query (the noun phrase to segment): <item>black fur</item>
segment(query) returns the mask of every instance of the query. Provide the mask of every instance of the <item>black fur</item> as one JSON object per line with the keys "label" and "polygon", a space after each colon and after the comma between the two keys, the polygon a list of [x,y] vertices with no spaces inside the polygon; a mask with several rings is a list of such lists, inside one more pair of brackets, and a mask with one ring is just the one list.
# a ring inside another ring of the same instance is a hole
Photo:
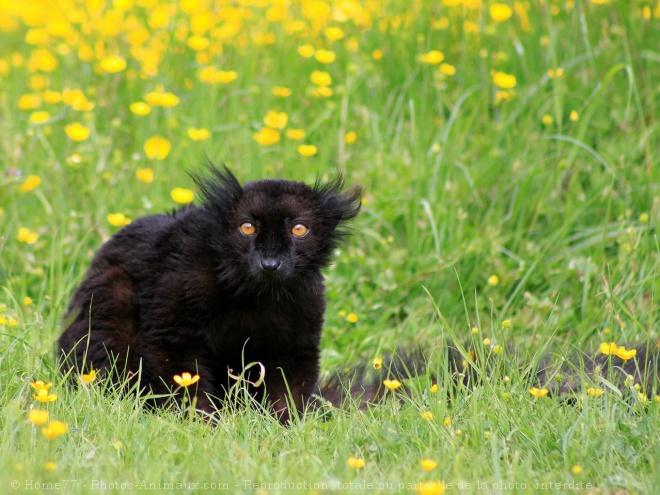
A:
{"label": "black fur", "polygon": [[[321,270],[329,264],[333,252],[345,233],[342,223],[355,217],[360,209],[360,189],[345,191],[342,177],[326,183],[318,182],[311,187],[303,183],[280,180],[261,180],[241,185],[228,169],[209,166],[206,174],[194,176],[202,201],[200,205],[183,208],[169,215],[155,215],[139,219],[116,233],[98,252],[87,275],[74,294],[65,318],[66,328],[58,341],[64,371],[102,369],[113,379],[120,381],[124,370],[143,389],[161,395],[176,387],[172,377],[183,372],[199,373],[201,380],[191,388],[198,409],[209,412],[220,406],[232,382],[228,370],[237,376],[248,363],[259,362],[265,366],[265,395],[283,423],[291,417],[285,401],[289,394],[299,411],[314,392],[319,372],[319,346],[326,302]],[[290,230],[298,223],[309,228],[307,235],[297,239]],[[255,227],[255,234],[245,235],[239,228],[247,221]],[[262,398],[263,386],[252,390],[256,398]],[[259,379],[253,371],[248,378],[252,381]]]}

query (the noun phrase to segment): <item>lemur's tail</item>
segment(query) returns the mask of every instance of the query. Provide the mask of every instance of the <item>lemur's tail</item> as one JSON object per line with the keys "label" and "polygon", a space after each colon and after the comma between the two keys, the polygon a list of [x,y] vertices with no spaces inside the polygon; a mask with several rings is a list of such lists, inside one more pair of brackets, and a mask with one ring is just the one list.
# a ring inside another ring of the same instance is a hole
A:
{"label": "lemur's tail", "polygon": [[[398,395],[410,393],[406,381],[424,375],[429,376],[432,382],[453,386],[475,386],[491,376],[496,367],[490,362],[481,363],[473,352],[450,345],[435,347],[431,352],[418,348],[411,350],[392,352],[381,360],[327,373],[322,379],[316,391],[317,397],[338,407],[352,402],[362,408],[381,401],[389,389],[394,389]],[[529,379],[530,385],[548,389],[549,395],[569,397],[587,389],[617,390],[623,393],[633,392],[634,396],[651,398],[660,392],[660,342],[650,342],[630,349],[612,344],[604,345],[593,355],[578,355],[555,364],[550,357],[543,359]]]}

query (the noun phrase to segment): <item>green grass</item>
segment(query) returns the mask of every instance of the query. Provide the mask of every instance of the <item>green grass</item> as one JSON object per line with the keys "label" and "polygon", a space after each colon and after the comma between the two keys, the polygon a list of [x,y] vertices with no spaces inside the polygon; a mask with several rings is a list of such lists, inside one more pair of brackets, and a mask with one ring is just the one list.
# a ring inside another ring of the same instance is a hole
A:
{"label": "green grass", "polygon": [[[173,4],[169,24],[159,27],[153,17],[158,8],[143,0],[122,15],[78,4],[79,12],[62,2],[0,3],[0,318],[0,452],[0,491],[28,492],[44,483],[56,493],[136,493],[160,483],[217,483],[206,491],[234,493],[372,493],[414,493],[420,481],[445,481],[448,493],[654,493],[660,481],[660,402],[634,403],[628,391],[588,397],[576,408],[557,398],[532,398],[528,370],[541,360],[595,352],[602,341],[635,346],[658,338],[660,179],[659,15],[648,2],[530,2],[525,16],[517,6],[512,17],[497,25],[477,2],[359,2],[369,14],[370,25],[344,2],[292,3],[280,22],[270,9],[276,2],[235,2],[236,12],[216,7],[211,29],[199,35],[211,40],[212,66],[239,74],[233,83],[211,85],[198,80],[198,70],[206,65],[187,45],[193,15]],[[428,392],[429,376],[415,381],[411,398],[370,408],[310,413],[287,428],[250,408],[228,408],[215,428],[177,410],[145,413],[136,398],[119,397],[98,381],[76,389],[67,386],[56,370],[53,350],[67,302],[100,244],[119,229],[108,224],[107,214],[121,212],[133,219],[176,207],[169,194],[174,187],[192,187],[186,172],[199,169],[205,156],[229,165],[241,181],[273,177],[309,181],[343,171],[349,184],[361,184],[366,194],[363,212],[353,225],[354,234],[327,273],[328,303],[321,365],[324,371],[371,360],[393,348],[420,345],[431,349],[445,341],[464,344],[495,363],[481,387],[452,389],[446,376],[444,355],[437,351],[432,364],[442,377],[437,395]],[[59,399],[42,407],[69,425],[69,433],[50,442],[26,418],[35,403],[29,383],[36,379],[52,382]],[[305,128],[306,138],[262,147],[252,137],[271,108],[288,114],[287,128]],[[78,112],[66,104],[41,102],[35,109],[19,108],[22,95],[80,88],[95,108]],[[181,98],[178,105],[137,117],[128,108],[159,85]],[[129,33],[144,25],[147,37],[141,46],[161,55],[157,68],[144,74],[145,51],[131,50]],[[154,134],[167,138],[173,147],[165,160],[148,159],[142,146]],[[312,70],[326,70],[332,77],[333,96],[316,99],[309,77]],[[337,59],[327,66],[297,54],[302,43],[335,51]],[[441,50],[456,75],[444,75],[418,58],[432,49]],[[508,101],[499,101],[492,70],[516,76]],[[99,59],[117,53],[128,61],[126,70],[112,74],[100,70]],[[88,140],[73,142],[63,128],[79,121],[91,130]],[[331,44],[322,32],[326,26],[341,26],[347,36]],[[236,33],[219,44],[220,32],[248,10]],[[211,139],[193,142],[186,133],[189,128],[208,128]],[[17,240],[21,226],[40,234],[34,245]],[[20,192],[21,183],[33,173],[42,179],[34,191]],[[25,42],[37,29],[51,30],[42,46]],[[305,158],[295,150],[300,143],[317,145],[319,154]],[[153,168],[153,183],[137,181],[137,168]],[[272,96],[274,85],[292,89],[289,99]],[[31,113],[48,110],[48,122],[31,123]],[[429,474],[419,464],[424,457],[439,462]],[[348,457],[364,458],[363,470],[347,466]],[[53,53],[58,66],[49,70],[43,49]],[[121,15],[124,21],[99,23],[103,15]],[[273,45],[256,43],[265,32],[273,34]],[[80,48],[92,47],[91,60],[80,59]],[[64,32],[52,19],[73,21]],[[563,68],[563,77],[549,77],[548,70]],[[355,144],[344,140],[350,130],[358,134]],[[499,343],[505,352],[494,357],[491,347]],[[175,493],[200,492],[188,484]],[[52,473],[43,467],[50,460],[58,465]],[[320,4],[334,6],[327,19]],[[348,312],[359,316],[355,324],[345,320]],[[345,23],[336,16],[352,11]]]}

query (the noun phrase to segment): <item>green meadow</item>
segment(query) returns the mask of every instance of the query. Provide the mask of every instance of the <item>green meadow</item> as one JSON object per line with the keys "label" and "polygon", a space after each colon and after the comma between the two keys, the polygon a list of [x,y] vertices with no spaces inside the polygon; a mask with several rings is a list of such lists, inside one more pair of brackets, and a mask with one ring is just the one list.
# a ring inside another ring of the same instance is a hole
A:
{"label": "green meadow", "polygon": [[[660,387],[648,390],[630,380],[622,390],[580,373],[580,357],[598,355],[604,342],[632,348],[656,342],[660,320],[660,244],[660,3],[642,0],[541,0],[489,2],[484,0],[52,0],[0,1],[0,480],[1,493],[228,493],[271,494],[376,493],[463,494],[574,493],[598,495],[656,494],[660,485]],[[373,361],[394,349],[421,347],[431,356],[430,371],[406,384],[413,392],[401,401],[393,392],[380,404],[361,410],[354,404],[307,413],[286,427],[254,407],[226,407],[213,427],[188,410],[144,411],[139,397],[118,395],[101,377],[71,377],[81,383],[73,388],[58,372],[54,349],[69,299],[101,244],[130,221],[197,201],[189,172],[200,170],[205,159],[228,166],[242,182],[275,177],[309,182],[343,173],[348,184],[363,187],[363,209],[326,275],[328,300],[321,367],[328,372],[363,363],[375,380],[388,379],[387,368],[374,369]],[[533,378],[540,363],[575,359],[574,377],[581,386],[570,399],[542,392],[553,385]],[[443,345],[460,346],[466,363],[481,379],[473,386],[454,386]]]}

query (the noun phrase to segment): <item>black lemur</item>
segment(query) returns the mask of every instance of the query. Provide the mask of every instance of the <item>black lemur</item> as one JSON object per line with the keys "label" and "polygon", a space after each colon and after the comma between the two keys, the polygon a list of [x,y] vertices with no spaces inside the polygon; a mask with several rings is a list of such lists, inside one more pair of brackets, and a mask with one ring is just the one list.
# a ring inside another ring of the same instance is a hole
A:
{"label": "black lemur", "polygon": [[[317,181],[313,186],[286,180],[259,180],[241,185],[228,169],[209,166],[206,174],[194,178],[202,200],[200,205],[185,207],[171,214],[159,214],[139,219],[120,230],[98,251],[85,278],[74,294],[65,317],[66,327],[58,342],[64,371],[99,369],[120,380],[122,371],[139,382],[139,387],[159,395],[177,388],[173,377],[187,371],[201,377],[191,389],[197,408],[210,413],[220,405],[233,380],[228,374],[238,375],[246,364],[259,361],[265,369],[264,386],[253,389],[254,395],[267,401],[283,423],[292,416],[286,405],[288,397],[300,411],[314,393],[319,373],[320,340],[326,304],[322,271],[330,263],[332,254],[345,234],[345,222],[356,217],[360,209],[360,188],[345,189],[341,176],[328,182]],[[251,382],[259,378],[252,372]]]}
{"label": "black lemur", "polygon": [[[207,175],[194,177],[202,200],[200,205],[185,207],[171,214],[154,215],[137,220],[119,231],[99,250],[83,282],[75,292],[65,317],[66,327],[58,342],[63,372],[99,369],[120,383],[136,383],[140,389],[166,397],[173,388],[181,395],[173,377],[184,372],[199,374],[201,380],[190,388],[198,409],[211,413],[222,406],[225,395],[247,364],[258,362],[265,368],[263,385],[249,388],[257,400],[265,398],[283,423],[290,419],[287,398],[300,411],[318,395],[336,405],[348,399],[364,404],[380,400],[386,390],[381,384],[384,375],[401,379],[424,372],[427,357],[419,350],[393,355],[383,365],[383,373],[369,376],[364,365],[333,375],[319,386],[319,347],[326,303],[321,270],[329,265],[333,252],[346,233],[345,222],[355,217],[360,209],[360,189],[345,190],[342,177],[310,187],[301,182],[262,180],[241,185],[228,169],[209,167]],[[625,361],[602,355],[583,359],[584,369],[596,384],[606,376],[622,389],[629,374],[642,383],[647,394],[656,389],[659,352],[656,346],[640,347],[636,359]],[[581,387],[576,365],[544,366],[529,379],[559,395],[569,395]],[[443,345],[447,369],[456,384],[477,385],[485,374],[476,372],[457,348]],[[255,384],[261,380],[261,367],[254,366],[242,376]],[[160,406],[166,399],[154,400]]]}

